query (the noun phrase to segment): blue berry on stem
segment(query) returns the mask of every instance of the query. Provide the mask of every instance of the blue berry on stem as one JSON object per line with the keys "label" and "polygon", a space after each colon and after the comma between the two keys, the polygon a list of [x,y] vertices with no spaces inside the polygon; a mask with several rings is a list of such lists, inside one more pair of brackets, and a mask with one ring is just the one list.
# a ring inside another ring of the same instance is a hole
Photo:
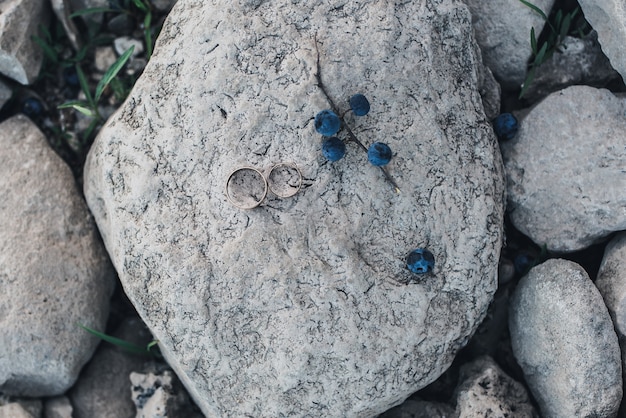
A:
{"label": "blue berry on stem", "polygon": [[510,113],[502,113],[493,120],[493,125],[494,131],[498,139],[504,141],[513,139],[517,133],[519,128],[518,120]]}
{"label": "blue berry on stem", "polygon": [[326,140],[325,140],[322,146],[322,152],[325,158],[332,162],[337,161],[344,157],[346,150],[345,143],[336,137],[332,137]]}
{"label": "blue berry on stem", "polygon": [[22,108],[22,112],[26,115],[30,117],[36,117],[41,115],[44,109],[42,104],[40,100],[34,97],[30,97],[23,102]]}
{"label": "blue berry on stem", "polygon": [[419,248],[412,251],[408,254],[406,262],[409,270],[414,273],[418,274],[422,274],[426,273],[430,271],[434,268],[434,257],[432,253],[428,250],[423,248]]}
{"label": "blue berry on stem", "polygon": [[363,116],[368,114],[370,110],[370,104],[367,98],[362,94],[356,94],[351,97],[349,101],[351,108],[353,112],[356,116]]}
{"label": "blue berry on stem", "polygon": [[392,152],[389,146],[387,144],[376,142],[369,147],[368,152],[368,158],[369,162],[375,166],[383,166],[389,163],[392,157]]}
{"label": "blue berry on stem", "polygon": [[323,110],[318,113],[315,117],[314,122],[315,128],[317,132],[324,136],[330,137],[337,133],[341,126],[341,122],[339,117],[331,110]]}

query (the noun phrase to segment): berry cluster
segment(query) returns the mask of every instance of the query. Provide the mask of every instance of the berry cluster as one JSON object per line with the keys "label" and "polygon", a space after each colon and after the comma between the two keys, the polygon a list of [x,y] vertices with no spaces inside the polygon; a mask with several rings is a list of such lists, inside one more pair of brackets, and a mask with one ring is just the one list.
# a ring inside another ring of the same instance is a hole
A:
{"label": "berry cluster", "polygon": [[[314,124],[316,131],[326,138],[322,145],[322,152],[325,158],[332,162],[338,161],[344,157],[346,152],[346,143],[336,136],[342,126],[345,126],[350,140],[356,142],[361,148],[367,152],[368,160],[372,165],[380,167],[386,178],[393,186],[395,190],[399,193],[399,188],[395,182],[383,167],[389,163],[392,157],[392,152],[390,147],[384,143],[378,142],[372,143],[368,149],[358,140],[354,134],[346,124],[342,117],[339,117],[333,106],[333,110],[329,109],[320,111],[314,118]],[[364,116],[368,114],[370,110],[370,104],[367,98],[362,94],[355,94],[349,99],[350,109],[356,116]]]}
{"label": "berry cluster", "polygon": [[[344,157],[346,149],[344,142],[334,135],[340,130],[342,123],[342,119],[333,111],[328,109],[320,112],[315,116],[314,123],[316,131],[327,138],[322,145],[322,151],[325,158],[332,162],[337,161]],[[380,142],[375,142],[367,149],[368,161],[375,166],[384,166],[390,162],[392,155],[392,151],[388,145]],[[364,116],[368,114],[370,110],[370,104],[367,98],[362,94],[356,94],[351,97],[349,101],[351,109],[355,116]]]}

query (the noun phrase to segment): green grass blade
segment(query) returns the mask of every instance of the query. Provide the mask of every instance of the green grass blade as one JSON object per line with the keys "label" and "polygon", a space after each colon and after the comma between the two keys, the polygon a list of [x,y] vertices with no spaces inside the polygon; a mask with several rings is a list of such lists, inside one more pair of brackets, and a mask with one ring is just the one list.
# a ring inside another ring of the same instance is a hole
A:
{"label": "green grass blade", "polygon": [[526,92],[532,83],[534,79],[535,73],[535,68],[531,67],[527,74],[526,78],[522,86],[522,88],[518,97],[518,99],[522,99],[524,96]]}
{"label": "green grass blade", "polygon": [[548,21],[548,17],[540,8],[533,4],[527,1],[523,0],[518,0],[522,3],[536,12],[545,20]]}
{"label": "green grass blade", "polygon": [[534,56],[536,56],[538,51],[537,48],[537,43],[534,27],[531,27],[530,37],[531,45],[532,52]]}
{"label": "green grass blade", "polygon": [[535,59],[533,65],[535,67],[537,67],[543,63],[547,57],[546,54],[548,46],[548,43],[544,43],[537,54],[536,53]]}
{"label": "green grass blade", "polygon": [[90,328],[85,326],[81,324],[77,324],[83,329],[105,341],[117,346],[129,352],[137,354],[141,354],[145,355],[148,354],[145,348],[140,346],[118,338],[113,337]]}
{"label": "green grass blade", "polygon": [[572,21],[576,13],[576,9],[573,13],[569,14],[566,15],[563,20],[559,35],[561,40],[565,38],[568,34],[569,33]]}
{"label": "green grass blade", "polygon": [[88,83],[85,75],[80,65],[76,64],[75,67],[81,88],[88,102],[92,109],[96,109],[96,104],[90,91]]}
{"label": "green grass blade", "polygon": [[104,90],[110,82],[118,73],[126,63],[132,54],[134,50],[134,46],[131,46],[123,55],[119,57],[117,61],[109,68],[102,78],[98,84],[96,88],[95,95],[94,99],[97,104]]}
{"label": "green grass blade", "polygon": [[152,16],[148,11],[144,19],[144,34],[146,45],[146,59],[149,60],[152,54],[153,50],[153,46],[151,26]]}
{"label": "green grass blade", "polygon": [[101,7],[97,7],[95,8],[89,8],[80,10],[75,12],[69,15],[71,16],[68,17],[72,18],[94,14],[107,13],[125,13],[125,11],[121,9],[116,9]]}
{"label": "green grass blade", "polygon": [[52,48],[45,40],[33,34],[32,39],[32,40],[39,45],[42,49],[46,57],[51,60],[54,64],[58,64],[58,55],[57,51]]}
{"label": "green grass blade", "polygon": [[72,108],[89,117],[96,117],[97,115],[94,110],[90,108],[89,104],[83,101],[70,101],[57,106],[57,110],[58,109]]}
{"label": "green grass blade", "polygon": [[146,6],[142,0],[133,0],[133,2],[137,8],[144,12],[148,12],[148,6]]}

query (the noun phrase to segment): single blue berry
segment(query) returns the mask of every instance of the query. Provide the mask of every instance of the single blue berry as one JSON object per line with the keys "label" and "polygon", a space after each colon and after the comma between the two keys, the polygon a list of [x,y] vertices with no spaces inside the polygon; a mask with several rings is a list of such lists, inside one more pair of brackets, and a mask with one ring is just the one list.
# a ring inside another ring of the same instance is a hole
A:
{"label": "single blue berry", "polygon": [[40,100],[34,97],[30,97],[23,102],[22,108],[22,112],[26,115],[30,117],[37,117],[41,115],[44,109],[42,104]]}
{"label": "single blue berry", "polygon": [[76,67],[67,67],[65,68],[64,68],[62,73],[65,83],[70,86],[75,87],[79,86],[79,80],[77,72],[75,68]]}
{"label": "single blue berry", "polygon": [[516,274],[520,276],[525,275],[535,263],[535,258],[531,254],[524,252],[520,252],[515,256],[514,261],[514,266]]}
{"label": "single blue berry", "polygon": [[332,137],[325,140],[322,146],[322,152],[325,158],[332,162],[337,161],[344,157],[346,150],[345,143],[336,137]]}
{"label": "single blue berry", "polygon": [[519,128],[518,120],[510,113],[502,113],[493,120],[493,125],[494,131],[498,139],[504,141],[513,139],[517,133]]}
{"label": "single blue berry", "polygon": [[318,113],[315,117],[314,122],[315,128],[317,132],[324,136],[330,137],[337,133],[341,127],[341,123],[340,119],[333,111],[329,110],[323,110]]}
{"label": "single blue berry", "polygon": [[387,144],[376,142],[369,147],[368,152],[368,158],[369,162],[375,166],[383,166],[389,163],[392,157],[392,152],[389,146]]}
{"label": "single blue berry", "polygon": [[419,274],[423,274],[431,271],[434,267],[434,257],[432,253],[428,250],[423,248],[419,248],[412,251],[408,254],[406,262],[408,268],[411,272]]}
{"label": "single blue berry", "polygon": [[367,98],[362,94],[356,94],[351,97],[349,101],[351,108],[353,112],[356,116],[363,116],[368,114],[370,110],[370,104]]}

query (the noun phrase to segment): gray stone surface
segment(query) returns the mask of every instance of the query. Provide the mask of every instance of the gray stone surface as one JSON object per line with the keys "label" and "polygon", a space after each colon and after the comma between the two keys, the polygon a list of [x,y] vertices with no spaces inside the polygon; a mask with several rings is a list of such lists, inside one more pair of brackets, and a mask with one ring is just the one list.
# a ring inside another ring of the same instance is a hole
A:
{"label": "gray stone surface", "polygon": [[50,9],[48,1],[34,0],[3,0],[0,4],[0,73],[23,84],[29,84],[33,82],[39,73],[43,58],[43,51],[32,39],[32,35],[39,35],[38,29],[39,25],[46,26],[50,17]]}
{"label": "gray stone surface", "polygon": [[570,261],[559,259],[551,259],[534,268],[520,281],[511,301],[509,322],[513,352],[524,373],[527,383],[539,405],[543,417],[616,417],[622,397],[622,383],[619,345],[610,316],[600,294],[582,267]]}
{"label": "gray stone surface", "polygon": [[602,295],[610,314],[618,336],[622,353],[622,371],[626,377],[626,231],[618,234],[610,241],[605,250],[604,256],[596,279],[595,284]]}
{"label": "gray stone surface", "polygon": [[598,38],[604,52],[611,62],[612,66],[626,79],[626,50],[623,45],[626,43],[626,3],[621,0],[607,0],[599,2],[594,0],[580,0],[579,3],[586,19],[590,24],[598,33]]}
{"label": "gray stone surface", "polygon": [[[129,379],[130,373],[143,371],[145,364],[149,357],[130,354],[108,343],[102,343],[87,366],[85,367],[76,383],[72,388],[69,394],[75,409],[73,418],[133,418],[136,414],[136,409],[131,397],[131,383]],[[144,324],[137,318],[128,318],[123,321],[119,327],[112,335],[118,338],[144,347],[153,339]]]}
{"label": "gray stone surface", "polygon": [[[65,396],[59,396],[57,397],[49,398],[44,401],[43,410],[43,418],[76,418],[73,414],[73,409],[69,399]],[[96,415],[91,416],[94,417],[101,417]],[[121,416],[117,418],[122,418]]]}
{"label": "gray stone surface", "polygon": [[[90,151],[85,172],[85,193],[128,296],[161,345],[167,359],[206,415],[253,415],[374,416],[393,407],[442,374],[483,318],[495,289],[503,219],[503,177],[497,145],[477,91],[479,60],[469,14],[463,5],[446,1],[394,4],[382,0],[351,3],[315,0],[308,2],[217,1],[212,3],[197,0],[176,3],[158,40],[156,52],[124,106],[106,124]],[[331,165],[321,156],[321,138],[314,130],[312,117],[330,104],[316,83],[316,36],[320,53],[321,76],[330,96],[345,111],[351,93],[367,94],[373,106],[367,117],[346,119],[362,142],[386,141],[395,152],[388,170],[403,190],[398,195],[356,145],[349,142],[346,158]],[[261,207],[245,212],[230,205],[223,191],[229,172],[244,164],[261,168],[287,160],[297,163],[304,177],[303,191],[283,201],[271,195]],[[406,253],[426,245],[436,256],[435,273],[417,278],[405,268]]]}
{"label": "gray stone surface", "polygon": [[[528,61],[532,54],[530,39],[530,30],[534,27],[537,38],[544,27],[544,21],[540,15],[517,0],[463,0],[471,10],[476,39],[480,46],[485,64],[492,70],[496,78],[505,90],[518,89],[525,80]],[[531,2],[548,14],[554,4],[554,0],[535,0]]]}
{"label": "gray stone surface", "polygon": [[435,402],[409,399],[400,405],[393,408],[380,415],[378,418],[456,418],[456,416],[454,408],[446,404]]}
{"label": "gray stone surface", "polygon": [[500,114],[501,100],[501,89],[492,72],[487,66],[483,65],[478,67],[479,69],[479,82],[478,86],[487,119],[492,120]]}
{"label": "gray stone surface", "polygon": [[50,3],[57,18],[61,23],[70,42],[76,51],[81,47],[82,41],[80,37],[79,31],[74,22],[69,16],[72,14],[72,7],[69,0],[50,0]]}
{"label": "gray stone surface", "polygon": [[626,229],[626,150],[624,139],[626,128],[626,99],[617,97],[607,90],[583,86],[573,86],[549,96],[527,114],[520,124],[520,129],[515,139],[501,144],[507,177],[508,210],[513,224],[540,246],[546,245],[548,250],[563,252],[580,250],[599,241],[613,232]]}
{"label": "gray stone surface", "polygon": [[108,313],[108,305],[113,285],[113,271],[86,205],[80,195],[70,170],[48,145],[44,136],[30,120],[23,116],[15,116],[0,124],[0,259],[0,387],[0,391],[8,394],[28,396],[51,396],[61,394],[74,383],[81,368],[93,354],[98,340],[78,327],[78,322],[97,329],[103,329]]}
{"label": "gray stone surface", "polygon": [[572,85],[584,85],[598,87],[603,87],[614,81],[619,80],[621,76],[612,68],[608,59],[603,53],[597,40],[597,34],[594,32],[584,39],[567,36],[563,41],[560,52],[556,52],[544,63],[536,69],[535,76],[524,96],[528,102],[535,103],[552,93]]}
{"label": "gray stone surface", "polygon": [[539,416],[533,407],[527,392],[523,385],[504,373],[491,357],[483,356],[462,367],[459,378],[460,383],[456,390],[456,418],[464,418],[507,417],[524,418],[534,418]]}
{"label": "gray stone surface", "polygon": [[4,82],[0,81],[0,108],[10,99],[12,95],[12,91]]}

